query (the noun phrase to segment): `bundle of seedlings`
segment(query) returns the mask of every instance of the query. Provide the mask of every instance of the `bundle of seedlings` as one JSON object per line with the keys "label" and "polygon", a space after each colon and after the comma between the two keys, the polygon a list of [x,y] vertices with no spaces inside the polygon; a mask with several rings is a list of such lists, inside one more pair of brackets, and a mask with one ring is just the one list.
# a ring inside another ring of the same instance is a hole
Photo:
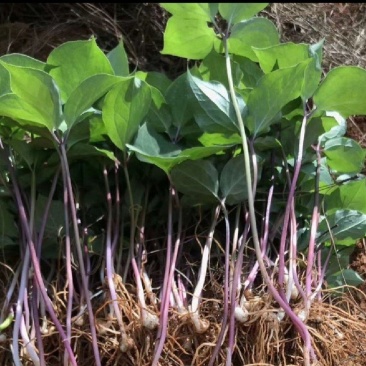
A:
{"label": "bundle of seedlings", "polygon": [[313,365],[362,364],[364,349],[354,342],[366,333],[365,315],[355,299],[344,290],[362,283],[362,278],[347,266],[355,241],[366,232],[366,180],[362,173],[365,153],[356,141],[345,137],[347,116],[366,114],[366,71],[358,67],[336,67],[322,80],[322,43],[308,44],[280,43],[277,29],[268,19],[255,16],[268,4],[162,4],[172,16],[168,20],[162,53],[189,59],[187,71],[172,81],[164,73],[130,70],[122,42],[106,55],[97,45],[95,40],[66,42],[52,51],[45,62],[18,53],[0,57],[0,106],[1,222],[2,270],[6,279],[0,317],[2,364],[27,365],[228,365]]}

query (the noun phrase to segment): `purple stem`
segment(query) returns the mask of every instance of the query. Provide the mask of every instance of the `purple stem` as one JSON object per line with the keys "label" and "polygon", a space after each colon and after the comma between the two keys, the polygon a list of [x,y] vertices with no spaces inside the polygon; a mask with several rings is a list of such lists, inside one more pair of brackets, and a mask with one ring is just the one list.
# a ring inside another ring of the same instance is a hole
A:
{"label": "purple stem", "polygon": [[[229,305],[229,297],[230,293],[229,286],[229,277],[230,255],[230,224],[226,207],[223,200],[221,203],[222,210],[224,214],[226,232],[225,255],[225,262],[224,285],[224,297],[223,318],[219,335],[217,342],[209,362],[209,366],[213,366],[216,358],[222,345],[223,339],[226,332],[226,328],[228,319]],[[231,352],[229,352],[228,357],[231,358]],[[236,292],[236,288],[232,291]]]}
{"label": "purple stem", "polygon": [[240,240],[241,243],[239,249],[237,259],[235,266],[233,277],[231,297],[230,304],[231,304],[230,313],[229,336],[229,340],[228,344],[229,350],[231,356],[234,350],[235,338],[235,308],[238,302],[237,299],[237,292],[238,284],[240,280],[240,276],[242,271],[243,255],[246,244],[247,236],[249,232],[249,227],[250,223],[248,218],[248,214],[246,215],[245,225],[243,234]]}
{"label": "purple stem", "polygon": [[314,257],[315,253],[316,237],[319,221],[320,216],[319,207],[319,190],[320,168],[321,164],[320,147],[320,139],[316,147],[317,161],[316,176],[315,189],[314,204],[312,218],[310,236],[308,249],[308,253],[306,275],[306,295],[308,300],[305,305],[307,310],[309,310],[310,303],[309,302],[309,298],[311,294],[313,281],[312,272],[314,265]]}
{"label": "purple stem", "polygon": [[[98,343],[94,316],[91,301],[90,299],[86,273],[83,258],[79,235],[78,223],[76,211],[75,203],[69,201],[71,211],[71,215],[74,229],[75,241],[75,245],[79,261],[80,271],[83,290],[88,311],[89,318],[90,330],[92,341],[93,350],[95,361],[96,366],[101,366],[100,356],[98,347]],[[59,146],[60,150],[60,155],[62,167],[62,170],[66,180],[69,199],[74,197],[71,181],[71,178],[69,168],[66,151],[65,144],[61,143]]]}
{"label": "purple stem", "polygon": [[290,213],[292,205],[293,205],[295,192],[298,178],[300,172],[303,153],[303,147],[307,117],[306,113],[304,108],[304,117],[301,126],[300,134],[299,139],[299,147],[292,181],[291,182],[290,190],[286,207],[283,225],[280,242],[279,261],[279,271],[278,275],[279,291],[280,296],[285,300],[286,297],[283,289],[284,281],[285,258],[286,238],[287,240],[289,222],[290,220]]}
{"label": "purple stem", "polygon": [[156,344],[152,366],[157,366],[162,352],[166,337],[167,332],[170,289],[169,283],[171,263],[172,261],[172,248],[173,226],[172,222],[173,210],[172,204],[173,198],[173,194],[174,190],[172,184],[170,183],[169,193],[168,212],[168,225],[167,242],[166,261],[162,292],[161,310],[160,317],[160,323],[157,336]]}
{"label": "purple stem", "polygon": [[111,298],[113,309],[117,319],[120,329],[123,343],[126,341],[126,335],[121,312],[119,308],[118,300],[116,291],[113,279],[114,275],[114,271],[112,257],[112,242],[111,238],[112,232],[112,199],[108,181],[108,176],[107,171],[105,166],[103,172],[106,190],[107,194],[108,216],[107,220],[106,243],[106,264],[107,280]]}
{"label": "purple stem", "polygon": [[[72,326],[72,313],[73,307],[74,289],[72,268],[71,245],[70,233],[69,220],[69,213],[68,209],[69,205],[69,198],[67,188],[67,184],[65,174],[63,174],[63,195],[64,211],[65,233],[65,259],[66,275],[68,286],[68,296],[66,314],[66,334],[68,338],[71,342]],[[68,354],[65,350],[64,359],[64,365],[67,366],[68,362]]]}
{"label": "purple stem", "polygon": [[[20,220],[23,228],[27,243],[28,243],[27,250],[29,249],[32,262],[33,263],[34,273],[39,289],[44,299],[47,310],[48,311],[55,326],[59,332],[62,339],[69,354],[71,362],[73,366],[77,366],[76,359],[71,348],[70,343],[55,313],[51,302],[47,294],[45,285],[43,281],[39,263],[37,255],[29,226],[27,217],[24,205],[22,200],[20,191],[15,178],[15,174],[13,169],[11,165],[9,165],[9,172],[12,179],[14,183],[14,192],[18,208]],[[19,328],[20,322],[18,325],[18,330]]]}

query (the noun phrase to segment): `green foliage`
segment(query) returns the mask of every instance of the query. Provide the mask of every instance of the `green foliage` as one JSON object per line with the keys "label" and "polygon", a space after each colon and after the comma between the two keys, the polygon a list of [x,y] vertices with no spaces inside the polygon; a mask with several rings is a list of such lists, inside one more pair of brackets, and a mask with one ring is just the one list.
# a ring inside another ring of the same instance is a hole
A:
{"label": "green foliage", "polygon": [[[198,61],[196,65],[172,80],[157,72],[130,72],[127,56],[122,43],[105,56],[94,39],[66,43],[53,50],[45,63],[24,55],[14,54],[0,57],[0,127],[1,141],[5,146],[1,160],[0,232],[1,248],[13,244],[20,238],[14,224],[15,211],[10,202],[11,183],[8,161],[16,168],[25,191],[29,195],[29,175],[34,170],[39,171],[35,204],[35,223],[39,229],[48,196],[47,186],[60,164],[59,148],[64,144],[73,170],[73,182],[82,192],[87,180],[92,197],[82,209],[87,225],[95,225],[105,202],[95,193],[100,189],[101,164],[129,166],[139,194],[135,198],[141,205],[148,187],[157,185],[156,201],[167,202],[167,175],[175,187],[191,206],[204,205],[208,207],[224,202],[230,206],[242,205],[247,202],[249,189],[246,179],[241,130],[238,117],[242,117],[251,152],[260,162],[258,177],[253,183],[257,191],[256,210],[263,213],[271,181],[275,180],[276,193],[273,199],[270,224],[277,222],[282,214],[299,150],[300,128],[303,118],[307,119],[302,165],[295,198],[297,220],[304,223],[304,234],[309,231],[318,162],[314,148],[319,142],[321,158],[318,195],[324,209],[317,235],[317,245],[329,244],[333,236],[336,246],[351,245],[366,233],[366,180],[360,173],[364,167],[365,151],[354,140],[344,137],[347,116],[366,113],[366,70],[356,67],[340,67],[330,71],[321,83],[322,41],[315,45],[287,43],[281,45],[276,27],[268,20],[255,15],[268,4],[251,3],[245,4],[167,3],[161,5],[171,13],[164,35],[164,47],[161,53]],[[46,227],[49,249],[55,244],[64,224],[62,193],[59,187],[53,198]],[[340,278],[355,284],[359,280],[345,268],[336,268],[326,274],[333,283],[340,283]],[[45,250],[46,256],[56,255],[55,251]],[[96,172],[90,161],[96,164],[100,170]],[[224,55],[224,46],[228,46],[228,56]],[[190,212],[195,212],[195,207],[185,207]],[[350,181],[358,174],[358,181]],[[347,182],[340,179],[347,174]]]}

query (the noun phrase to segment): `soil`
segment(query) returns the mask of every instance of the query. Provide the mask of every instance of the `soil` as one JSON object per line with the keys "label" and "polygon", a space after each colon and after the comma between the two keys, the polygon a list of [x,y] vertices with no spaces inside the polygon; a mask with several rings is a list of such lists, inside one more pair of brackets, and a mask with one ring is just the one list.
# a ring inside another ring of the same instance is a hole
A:
{"label": "soil", "polygon": [[[109,51],[123,39],[131,65],[145,71],[161,71],[173,78],[186,68],[186,63],[178,58],[161,55],[163,31],[169,15],[154,3],[107,4],[97,3],[58,3],[54,4],[40,3],[3,3],[0,8],[0,54],[20,52],[45,61],[52,49],[67,41],[73,40],[88,39],[94,34],[102,50]],[[366,66],[364,38],[359,29],[365,28],[364,4],[274,4],[262,14],[277,22],[283,41],[314,42],[325,36],[328,42],[324,55],[326,70],[341,64]],[[365,320],[366,302],[366,281],[351,297],[333,300],[313,308],[309,321],[309,328],[315,340],[315,345],[321,366],[339,365],[358,366],[366,365],[366,347],[362,345],[366,329]],[[260,309],[272,306],[270,302],[259,305],[258,314],[249,326],[239,328],[237,338],[243,352],[249,355],[253,365],[300,365],[302,361],[302,346],[292,327],[286,322],[280,325]],[[203,335],[192,333],[189,322],[173,315],[169,325],[168,338],[161,365],[207,365],[207,361],[218,336],[221,309],[217,302],[209,300],[210,294],[220,291],[213,285],[206,289],[207,299],[203,313],[210,322],[210,329]],[[105,365],[148,365],[154,345],[155,334],[146,331],[139,325],[133,287],[128,291],[122,286],[119,291],[121,299],[131,298],[123,304],[129,325],[128,330],[132,336],[135,344],[126,361],[122,361],[118,348],[109,333],[102,339],[103,361]],[[77,352],[80,358],[80,365],[92,365],[89,336],[86,332],[87,327],[81,324],[75,327],[78,335]],[[366,147],[366,118],[356,116],[349,119],[347,135]],[[366,279],[366,247],[364,239],[358,243],[352,256],[350,266]],[[58,336],[49,334],[45,345],[50,361],[60,345]],[[0,364],[9,365],[9,352],[0,350]],[[232,365],[243,365],[243,355],[236,351]],[[62,284],[55,282],[55,292],[62,291]],[[60,297],[59,309],[63,309],[64,304]],[[107,321],[100,312],[100,322]],[[199,345],[200,349],[198,353],[194,349]],[[225,355],[219,356],[222,363]]]}

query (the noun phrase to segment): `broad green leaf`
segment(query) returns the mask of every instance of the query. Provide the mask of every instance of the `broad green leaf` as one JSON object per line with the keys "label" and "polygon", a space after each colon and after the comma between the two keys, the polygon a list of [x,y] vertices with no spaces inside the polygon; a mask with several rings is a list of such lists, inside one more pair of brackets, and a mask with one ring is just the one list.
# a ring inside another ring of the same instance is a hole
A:
{"label": "broad green leaf", "polygon": [[[10,104],[9,113],[14,115],[13,117],[0,117],[0,123],[3,123],[1,134],[5,133],[4,137],[15,139],[24,139],[24,131],[32,133],[35,137],[40,136],[48,140],[53,147],[54,138],[50,131],[41,123],[33,122],[35,121],[29,122],[30,121],[21,117],[18,118],[14,117],[15,115],[21,115],[25,117],[29,115],[32,119],[32,113],[35,113],[30,106],[25,103],[22,103],[18,97],[13,94],[8,94],[9,97],[4,98],[0,96],[0,107],[3,102]],[[13,103],[17,104],[21,108],[29,108],[29,110],[16,110],[20,113],[14,113],[15,109]],[[2,114],[0,111],[0,115]]]}
{"label": "broad green leaf", "polygon": [[152,101],[149,111],[145,118],[148,124],[152,126],[156,131],[161,132],[169,132],[173,123],[173,119],[171,114],[170,109],[163,95],[156,87],[150,86]]}
{"label": "broad green leaf", "polygon": [[316,65],[317,69],[321,70],[322,66],[323,54],[323,49],[324,39],[323,39],[318,42],[309,46],[309,50],[311,55],[315,58],[316,61]]}
{"label": "broad green leaf", "polygon": [[182,150],[179,146],[172,143],[145,123],[139,128],[136,139],[133,145],[127,144],[128,149],[137,153],[139,160],[157,165],[160,168],[167,172],[173,165],[176,158],[181,152]]}
{"label": "broad green leaf", "polygon": [[268,130],[270,124],[274,122],[281,110],[286,104],[300,96],[304,79],[304,73],[307,66],[311,60],[300,63],[293,67],[277,70],[263,76],[260,80],[257,86],[249,95],[247,104],[248,114],[246,125],[251,132],[255,135]]}
{"label": "broad green leaf", "polygon": [[[224,85],[227,89],[229,88],[227,72],[226,67],[226,60],[224,56],[219,54],[213,50],[202,62],[199,67],[199,71],[204,81],[215,81],[219,82]],[[243,77],[243,73],[240,68],[239,64],[231,60],[230,59],[231,65],[234,85],[238,86],[241,79]]]}
{"label": "broad green leaf", "polygon": [[243,201],[248,197],[246,180],[245,169],[243,158],[243,155],[239,155],[229,160],[229,161],[224,167],[221,173],[220,178],[220,189],[221,193],[227,204],[232,205],[237,204]]}
{"label": "broad green leaf", "polygon": [[43,107],[39,105],[37,107],[28,103],[15,94],[11,93],[0,96],[0,115],[8,117],[16,121],[21,125],[28,131],[31,131],[26,126],[42,127],[46,127],[50,132],[53,128],[53,123],[52,119],[47,118],[47,112],[39,109]]}
{"label": "broad green leaf", "polygon": [[343,269],[339,271],[326,276],[326,279],[329,287],[331,288],[348,285],[349,286],[357,286],[363,283],[364,283],[364,281],[360,275],[358,273],[351,269]]}
{"label": "broad green leaf", "polygon": [[67,42],[58,47],[51,52],[47,60],[47,66],[50,70],[49,73],[55,80],[60,89],[62,99],[65,103],[74,90],[81,82],[90,77],[97,74],[114,74],[113,69],[107,57],[97,45],[94,38],[86,41],[73,41]]}
{"label": "broad green leaf", "polygon": [[13,214],[10,211],[7,206],[5,202],[0,201],[0,248],[4,246],[3,241],[4,236],[9,237],[15,238],[19,236],[19,231],[15,223],[16,221]]}
{"label": "broad green leaf", "polygon": [[335,172],[340,173],[345,173],[354,174],[358,173],[362,170],[364,163],[365,157],[365,153],[358,143],[355,140],[347,138],[342,137],[338,138],[327,140],[324,146],[324,153],[327,158],[327,163],[331,169]]}
{"label": "broad green leaf", "polygon": [[222,145],[231,146],[241,144],[242,140],[240,135],[237,133],[230,134],[210,133],[204,133],[198,139],[201,144],[205,146],[213,146]]}
{"label": "broad green leaf", "polygon": [[[301,192],[314,192],[316,184],[315,182],[316,176],[317,161],[315,160],[312,162],[307,164],[303,164],[301,170],[301,175],[299,181],[299,185]],[[330,195],[338,187],[334,184],[334,180],[329,171],[329,168],[326,164],[326,159],[322,157],[321,161],[319,179],[319,192],[323,195]]]}
{"label": "broad green leaf", "polygon": [[19,140],[13,139],[9,142],[9,144],[18,155],[25,161],[29,168],[31,168],[35,164],[36,160],[37,153],[36,152],[29,143],[23,140]]}
{"label": "broad green leaf", "polygon": [[31,68],[39,70],[44,71],[47,64],[43,62],[26,55],[14,53],[15,54],[10,54],[4,55],[0,57],[0,60],[6,63],[16,66]]}
{"label": "broad green leaf", "polygon": [[127,79],[111,75],[103,74],[99,74],[90,77],[83,81],[74,89],[66,103],[64,109],[65,121],[69,129],[73,126],[73,124],[77,121],[81,114],[91,107],[94,103],[102,97],[116,84]]}
{"label": "broad green leaf", "polygon": [[67,150],[68,150],[74,145],[81,142],[89,142],[90,138],[90,132],[89,119],[92,116],[88,116],[82,121],[75,125],[74,126],[69,132],[67,139]]}
{"label": "broad green leaf", "polygon": [[[65,223],[64,218],[64,206],[62,201],[53,200],[50,205],[48,216],[46,219],[45,237],[51,237],[57,243],[57,238],[60,233],[61,229],[64,228]],[[48,197],[41,194],[38,194],[35,209],[35,224],[38,229],[41,227],[44,219],[44,215],[48,201]]]}
{"label": "broad green leaf", "polygon": [[90,140],[89,140],[91,143],[105,141],[106,139],[107,133],[103,119],[101,115],[97,115],[95,114],[90,118],[89,122]]}
{"label": "broad green leaf", "polygon": [[333,69],[329,72],[322,83],[316,91],[314,95],[314,102],[317,109],[325,111],[338,111],[345,119],[351,115],[366,115],[366,87],[366,70],[355,66],[342,66]]}
{"label": "broad green leaf", "polygon": [[355,248],[347,246],[343,246],[339,245],[335,248],[327,246],[321,249],[322,253],[323,262],[325,262],[325,258],[327,258],[330,250],[332,251],[326,272],[328,276],[336,273],[348,267],[350,262],[350,257]]}
{"label": "broad green leaf", "polygon": [[261,67],[264,72],[268,73],[272,71],[275,66],[280,69],[294,66],[310,58],[314,59],[309,64],[305,72],[305,77],[301,95],[304,100],[305,100],[312,96],[314,92],[317,88],[321,77],[321,52],[322,42],[312,46],[305,44],[295,44],[290,42],[262,49],[253,49],[259,61]]}
{"label": "broad green leaf", "polygon": [[173,122],[175,126],[180,127],[184,126],[189,120],[193,118],[193,112],[191,100],[190,96],[192,93],[190,87],[188,75],[186,72],[173,81],[166,91],[164,95],[167,102],[170,108],[170,111],[173,118]]}
{"label": "broad green leaf", "polygon": [[77,160],[85,159],[88,160],[92,157],[94,158],[98,157],[102,158],[106,158],[111,161],[115,162],[117,160],[115,156],[112,151],[104,149],[101,149],[89,144],[85,143],[77,143],[70,148],[67,153],[68,157],[70,161]]}
{"label": "broad green leaf", "polygon": [[[46,72],[40,70],[11,65],[0,61],[3,66],[10,72],[10,85],[13,93],[23,101],[20,102],[28,105],[30,109],[35,111],[34,117],[28,120],[31,122],[36,122],[46,127],[51,131],[59,125],[61,121],[61,107],[58,89],[53,80]],[[18,110],[13,113],[19,114]],[[7,114],[7,116],[12,117],[11,115]]]}
{"label": "broad green leaf", "polygon": [[206,82],[188,74],[188,80],[192,91],[199,104],[200,108],[196,108],[194,115],[199,126],[206,132],[236,132],[238,129],[236,125],[236,115],[227,90],[223,85],[217,82]]}
{"label": "broad green leaf", "polygon": [[258,59],[252,47],[259,48],[264,48],[279,44],[279,35],[276,28],[272,22],[265,18],[254,18],[249,20],[241,22],[233,26],[228,42],[229,52],[233,54],[246,57],[257,63]]}
{"label": "broad green leaf", "polygon": [[341,137],[345,135],[347,130],[347,120],[340,115],[339,113],[335,112],[326,112],[326,117],[321,118],[324,128],[326,132],[319,136],[319,140],[323,143],[329,139],[333,139],[337,137]]}
{"label": "broad green leaf", "polygon": [[10,75],[7,69],[1,64],[0,65],[0,96],[6,94],[8,94],[12,92],[10,84]]}
{"label": "broad green leaf", "polygon": [[265,8],[269,3],[219,3],[219,11],[221,15],[230,25],[235,24],[241,21],[251,18]]}
{"label": "broad green leaf", "polygon": [[254,88],[257,84],[259,80],[263,75],[263,72],[256,62],[254,62],[248,58],[240,56],[234,55],[233,60],[239,64],[241,70],[243,75],[241,80],[244,85],[242,86],[245,88]]}
{"label": "broad green leaf", "polygon": [[366,178],[358,181],[351,181],[341,185],[328,196],[325,197],[325,206],[328,213],[330,213],[337,209],[341,209],[356,210],[366,215]]}
{"label": "broad green leaf", "polygon": [[257,57],[261,68],[266,74],[271,72],[275,66],[280,69],[295,66],[300,63],[306,60],[310,57],[309,52],[309,46],[306,44],[295,44],[291,42],[287,43],[277,44],[267,48],[252,48]]}
{"label": "broad green leaf", "polygon": [[135,75],[141,80],[145,81],[151,86],[152,86],[157,89],[164,95],[166,91],[171,84],[172,82],[164,73],[156,72],[147,72],[137,71]]}
{"label": "broad green leaf", "polygon": [[206,22],[211,20],[210,15],[210,8],[208,3],[160,3],[160,5],[174,16],[183,18],[188,19],[192,19],[196,20],[207,21]]}
{"label": "broad green leaf", "polygon": [[116,47],[107,54],[107,57],[110,62],[113,69],[115,75],[118,76],[128,76],[129,74],[129,65],[127,55],[124,48],[122,40]]}
{"label": "broad green leaf", "polygon": [[[331,229],[332,235],[336,240],[336,244],[349,245],[353,245],[357,239],[363,238],[366,234],[366,214],[364,214],[355,210],[338,210],[331,215],[327,215],[327,220]],[[317,240],[318,244],[330,241],[331,237],[329,233],[328,227],[325,219],[323,219],[320,224],[318,229]]]}
{"label": "broad green leaf", "polygon": [[[229,160],[224,167],[221,172],[220,179],[220,190],[222,194],[222,198],[224,198],[226,203],[230,205],[234,205],[242,202],[247,199],[248,195],[246,180],[245,167],[242,153]],[[262,167],[261,158],[257,156],[258,160],[257,162],[257,166],[258,182],[260,179]],[[251,165],[251,170],[252,178],[253,180],[253,170]]]}
{"label": "broad green leaf", "polygon": [[127,143],[131,142],[145,116],[149,110],[151,101],[151,94],[150,87],[144,81],[134,78],[119,83],[106,96],[103,106],[103,119],[109,137],[116,146],[123,151],[125,151]]}
{"label": "broad green leaf", "polygon": [[219,3],[208,3],[210,14],[210,18],[212,22],[215,18],[218,12]]}
{"label": "broad green leaf", "polygon": [[180,17],[174,15],[168,20],[164,35],[164,47],[161,53],[195,60],[199,60],[205,58],[210,53],[213,48],[214,41],[216,37],[214,30],[208,27],[206,20],[180,18]]}
{"label": "broad green leaf", "polygon": [[311,61],[308,65],[305,71],[305,75],[301,93],[302,100],[305,101],[312,97],[314,93],[317,89],[321,79],[322,75],[322,69],[317,67],[317,60],[314,56]]}
{"label": "broad green leaf", "polygon": [[263,151],[281,148],[281,144],[279,140],[272,136],[268,136],[263,137],[259,137],[255,139],[254,144],[254,150],[257,151]]}
{"label": "broad green leaf", "polygon": [[200,146],[184,149],[180,146],[169,141],[162,135],[158,133],[145,123],[139,129],[134,145],[127,144],[128,150],[135,152],[139,160],[155,165],[166,172],[168,174],[171,169],[176,165],[186,160],[195,160],[210,156],[222,151],[229,146]]}
{"label": "broad green leaf", "polygon": [[171,178],[174,185],[180,192],[192,197],[196,200],[197,204],[209,202],[217,202],[218,196],[218,190],[219,184],[218,177],[218,173],[214,165],[209,160],[203,160],[201,161],[187,161],[173,168],[171,172]]}
{"label": "broad green leaf", "polygon": [[231,146],[226,145],[222,146],[223,145],[217,145],[215,146],[198,146],[194,147],[186,148],[179,154],[179,158],[181,159],[188,160],[186,159],[193,160],[197,160],[214,155],[226,149]]}

